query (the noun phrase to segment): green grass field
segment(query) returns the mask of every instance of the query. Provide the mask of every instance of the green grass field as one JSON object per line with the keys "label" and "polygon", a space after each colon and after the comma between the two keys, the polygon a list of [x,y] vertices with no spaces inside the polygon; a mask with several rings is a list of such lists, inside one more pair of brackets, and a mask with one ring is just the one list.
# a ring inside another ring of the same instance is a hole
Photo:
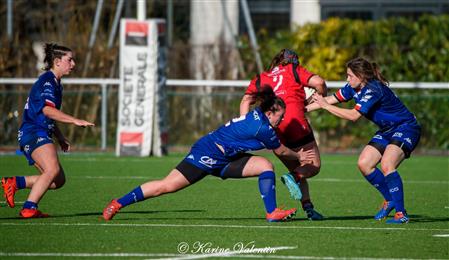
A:
{"label": "green grass field", "polygon": [[[321,173],[309,181],[315,206],[327,218],[322,222],[309,222],[301,210],[291,222],[281,223],[267,223],[262,202],[258,191],[257,178],[224,181],[213,177],[208,177],[193,186],[179,192],[148,200],[125,208],[110,222],[103,221],[100,217],[103,207],[113,198],[120,196],[146,181],[163,177],[181,160],[182,155],[173,155],[163,158],[117,158],[111,155],[72,154],[60,156],[67,176],[67,183],[62,189],[48,192],[40,204],[40,210],[50,214],[51,218],[25,220],[19,219],[18,213],[29,191],[17,191],[16,200],[18,205],[13,209],[6,206],[3,197],[0,206],[0,258],[78,258],[154,259],[254,258],[289,259],[449,259],[449,161],[447,157],[415,156],[401,164],[400,171],[404,182],[406,206],[412,221],[404,225],[390,225],[372,220],[382,200],[379,194],[367,183],[358,171],[356,165],[357,157],[350,155],[323,155]],[[17,156],[0,156],[0,176],[29,175],[36,173],[34,167],[28,167],[24,158]],[[285,168],[270,154],[264,154],[275,162],[277,175],[277,194],[278,206],[299,207],[297,203],[289,198],[287,191],[279,180],[280,174],[285,172]]]}

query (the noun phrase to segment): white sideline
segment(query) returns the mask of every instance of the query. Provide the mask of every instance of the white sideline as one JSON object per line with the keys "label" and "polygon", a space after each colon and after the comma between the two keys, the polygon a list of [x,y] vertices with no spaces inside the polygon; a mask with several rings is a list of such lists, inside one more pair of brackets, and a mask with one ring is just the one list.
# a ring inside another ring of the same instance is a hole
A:
{"label": "white sideline", "polygon": [[[182,255],[178,254],[158,253],[51,253],[17,252],[0,252],[0,256],[11,257],[130,257],[168,257],[166,258],[156,258],[157,259],[193,259],[195,258],[186,258],[193,255]],[[249,258],[282,259],[304,259],[327,260],[417,260],[419,259],[407,258],[385,258],[363,257],[352,257],[312,256],[281,255],[263,255],[239,254],[235,254],[230,256],[223,255],[219,257],[233,257],[237,256],[240,258]],[[211,255],[196,255],[198,257],[196,259],[203,258],[216,257]],[[184,256],[184,258],[173,258],[177,256]],[[444,260],[442,259],[433,259],[428,260]],[[151,258],[151,259],[155,260],[155,258]]]}
{"label": "white sideline", "polygon": [[0,221],[0,226],[92,226],[115,227],[159,227],[164,228],[168,227],[195,228],[224,228],[257,229],[257,228],[262,229],[325,229],[348,230],[361,230],[384,231],[438,231],[449,232],[449,229],[440,229],[432,228],[428,229],[422,228],[389,227],[354,227],[346,226],[348,227],[336,226],[297,226],[275,225],[227,225],[205,224],[171,224],[167,223],[157,224],[146,224],[120,223],[116,224],[110,223],[54,223],[44,222],[40,223],[36,222],[24,223],[26,222],[8,223],[7,222],[1,223]]}

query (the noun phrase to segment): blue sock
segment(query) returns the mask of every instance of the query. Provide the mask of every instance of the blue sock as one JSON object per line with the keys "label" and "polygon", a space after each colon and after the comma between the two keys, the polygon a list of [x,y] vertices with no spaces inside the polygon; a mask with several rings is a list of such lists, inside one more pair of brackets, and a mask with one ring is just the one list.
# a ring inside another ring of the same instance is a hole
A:
{"label": "blue sock", "polygon": [[140,185],[133,190],[119,199],[117,201],[124,207],[137,202],[144,200],[144,196]]}
{"label": "blue sock", "polygon": [[38,207],[37,203],[30,201],[26,201],[23,206],[23,209],[37,209]]}
{"label": "blue sock", "polygon": [[258,185],[259,183],[259,190],[260,192],[265,205],[266,211],[268,213],[270,213],[274,211],[277,206],[276,201],[275,180],[275,173],[272,171],[266,171],[259,175]]}
{"label": "blue sock", "polygon": [[16,176],[16,187],[19,189],[24,189],[26,188],[26,184],[25,177],[23,176]]}
{"label": "blue sock", "polygon": [[392,197],[391,196],[384,176],[382,172],[377,168],[375,168],[375,170],[370,174],[366,176],[365,175],[366,180],[378,190],[382,195],[386,201],[392,201]]}
{"label": "blue sock", "polygon": [[404,205],[404,201],[403,186],[402,180],[398,172],[394,171],[395,172],[391,173],[385,177],[386,182],[388,186],[391,196],[395,204],[396,213],[397,212],[403,212],[405,213]]}

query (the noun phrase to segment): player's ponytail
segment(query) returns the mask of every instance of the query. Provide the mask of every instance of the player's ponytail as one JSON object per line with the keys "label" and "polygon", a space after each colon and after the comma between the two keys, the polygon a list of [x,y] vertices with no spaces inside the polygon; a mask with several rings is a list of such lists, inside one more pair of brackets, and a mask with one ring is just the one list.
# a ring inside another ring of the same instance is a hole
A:
{"label": "player's ponytail", "polygon": [[384,85],[389,86],[389,81],[382,75],[378,66],[374,61],[372,64],[371,62],[372,67],[375,77],[376,79],[377,77],[377,80],[381,81]]}
{"label": "player's ponytail", "polygon": [[294,64],[299,65],[299,59],[297,54],[293,51],[289,49],[282,49],[279,53],[278,52],[272,60],[270,65],[269,70],[271,70],[275,67],[279,65],[283,65],[284,66],[288,64]]}
{"label": "player's ponytail", "polygon": [[70,48],[52,43],[45,43],[44,48],[45,57],[44,60],[45,66],[43,69],[46,71],[50,70],[53,67],[54,63],[54,59],[59,58],[61,58],[69,52],[73,52]]}
{"label": "player's ponytail", "polygon": [[346,65],[346,67],[351,69],[351,70],[360,80],[366,84],[368,81],[373,80],[377,80],[381,82],[385,85],[388,86],[389,84],[388,80],[382,75],[377,64],[375,63],[371,63],[367,60],[363,58],[359,57],[348,61]]}
{"label": "player's ponytail", "polygon": [[272,111],[270,112],[275,112],[279,110],[281,108],[285,110],[286,106],[284,102],[281,98],[277,97],[270,86],[266,85],[262,86],[261,91],[255,93],[254,96],[256,100],[256,102],[262,111],[263,112]]}

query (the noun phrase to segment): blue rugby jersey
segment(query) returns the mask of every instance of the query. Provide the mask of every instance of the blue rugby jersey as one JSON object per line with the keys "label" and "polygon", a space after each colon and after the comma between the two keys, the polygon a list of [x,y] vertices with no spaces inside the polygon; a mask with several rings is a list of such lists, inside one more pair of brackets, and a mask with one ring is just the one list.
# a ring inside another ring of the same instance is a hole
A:
{"label": "blue rugby jersey", "polygon": [[357,91],[347,84],[342,88],[337,91],[334,95],[339,102],[346,102],[352,99],[356,101],[355,109],[368,119],[373,122],[382,130],[388,130],[404,123],[412,123],[416,122],[416,118],[405,106],[389,87],[376,80],[370,80],[367,85],[357,92]]}
{"label": "blue rugby jersey", "polygon": [[48,71],[39,76],[38,80],[33,85],[24,108],[22,126],[21,124],[20,130],[24,136],[31,133],[46,131],[50,135],[53,133],[54,121],[43,114],[43,108],[46,106],[52,106],[59,110],[61,108],[62,100],[62,86],[51,71]]}
{"label": "blue rugby jersey", "polygon": [[232,157],[239,153],[264,149],[277,149],[281,145],[275,131],[270,124],[268,119],[264,113],[258,108],[256,108],[245,115],[234,119],[209,134],[209,138],[214,142],[222,146],[225,152],[225,156]]}

